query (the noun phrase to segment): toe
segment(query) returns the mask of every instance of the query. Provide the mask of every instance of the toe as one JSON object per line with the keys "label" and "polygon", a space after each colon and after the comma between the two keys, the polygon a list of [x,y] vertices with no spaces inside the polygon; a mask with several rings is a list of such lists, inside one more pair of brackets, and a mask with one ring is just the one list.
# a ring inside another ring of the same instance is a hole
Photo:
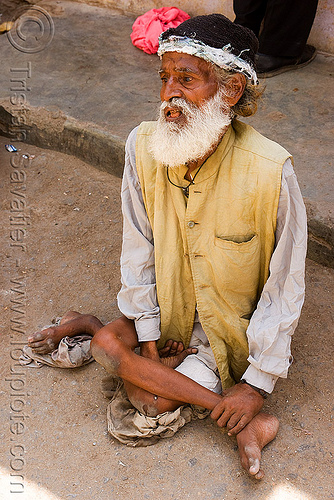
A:
{"label": "toe", "polygon": [[35,342],[29,342],[28,345],[34,352],[39,353],[46,353],[51,352],[56,348],[56,344],[54,343],[52,339],[44,339],[43,341]]}
{"label": "toe", "polygon": [[249,457],[249,473],[252,475],[257,475],[260,469],[260,460],[257,458],[255,458]]}
{"label": "toe", "polygon": [[264,473],[262,469],[260,469],[257,474],[254,475],[255,479],[260,480],[264,477],[265,474]]}
{"label": "toe", "polygon": [[32,347],[32,349],[35,353],[40,354],[46,354],[50,352],[52,352],[53,349],[48,346],[44,346],[46,345],[39,347]]}
{"label": "toe", "polygon": [[37,348],[42,347],[46,344],[45,343],[44,341],[31,341],[33,342],[28,342],[28,345],[33,348]]}
{"label": "toe", "polygon": [[29,336],[28,339],[29,342],[36,342],[42,340],[43,338],[44,337],[42,332],[40,331]]}

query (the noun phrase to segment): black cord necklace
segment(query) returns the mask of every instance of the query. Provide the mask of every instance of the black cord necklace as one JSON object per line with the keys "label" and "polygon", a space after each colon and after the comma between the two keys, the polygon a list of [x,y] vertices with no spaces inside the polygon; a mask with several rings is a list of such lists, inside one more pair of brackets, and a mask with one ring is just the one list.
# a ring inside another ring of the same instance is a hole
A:
{"label": "black cord necklace", "polygon": [[[194,176],[190,182],[187,187],[180,186],[172,182],[169,176],[169,168],[167,165],[167,178],[170,183],[171,184],[176,187],[180,188],[183,192],[186,197],[188,198],[189,196],[189,189],[190,185],[194,184],[194,181],[197,175],[201,169],[205,162],[198,168],[198,169]],[[189,174],[190,176],[191,178],[191,174]]]}

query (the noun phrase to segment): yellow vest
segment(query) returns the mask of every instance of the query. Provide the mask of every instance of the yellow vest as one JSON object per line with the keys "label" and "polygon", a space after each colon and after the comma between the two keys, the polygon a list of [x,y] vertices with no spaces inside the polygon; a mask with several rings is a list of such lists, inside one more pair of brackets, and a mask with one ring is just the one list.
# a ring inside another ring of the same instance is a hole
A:
{"label": "yellow vest", "polygon": [[[285,149],[256,132],[252,127],[234,120],[216,150],[207,160],[196,177],[195,182],[189,189],[189,198],[186,199],[181,189],[172,185],[167,179],[166,167],[155,161],[149,153],[149,141],[156,122],[143,122],[138,129],[136,147],[136,164],[145,206],[153,232],[155,252],[155,266],[158,301],[161,313],[161,336],[159,348],[170,338],[180,341],[187,347],[191,338],[196,305],[202,326],[213,350],[224,388],[230,387],[242,376],[248,365],[247,359],[249,352],[246,334],[247,327],[269,273],[269,263],[274,248],[277,210],[281,183],[282,166],[290,155]],[[190,183],[183,178],[188,168],[184,165],[169,171],[170,180],[179,186],[186,186]]]}

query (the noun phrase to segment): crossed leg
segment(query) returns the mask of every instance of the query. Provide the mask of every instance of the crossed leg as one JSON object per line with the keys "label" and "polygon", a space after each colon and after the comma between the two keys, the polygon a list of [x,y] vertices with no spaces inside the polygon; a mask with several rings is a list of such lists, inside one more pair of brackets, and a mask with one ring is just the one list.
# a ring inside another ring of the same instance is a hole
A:
{"label": "crossed leg", "polygon": [[[138,345],[137,335],[134,327],[134,323],[123,317],[102,328],[93,338],[91,344],[91,352],[95,359],[111,374],[116,374],[123,379],[130,401],[139,411],[155,416],[166,411],[172,411],[184,403],[200,405],[212,410],[221,399],[220,395],[214,393],[185,376],[175,371],[172,367],[141,356],[133,351]],[[175,357],[178,364],[190,353],[188,348]]]}
{"label": "crossed leg", "polygon": [[[58,327],[52,327],[36,333],[29,338],[29,345],[37,352],[44,353],[54,349],[65,335],[74,336],[80,333],[88,333],[92,335],[91,350],[94,357],[109,373],[114,374],[122,378],[131,403],[140,411],[151,416],[155,416],[166,411],[172,411],[184,403],[199,405],[212,411],[225,395],[219,395],[203,387],[174,369],[192,350],[187,349],[177,354],[170,367],[161,362],[142,357],[134,352],[139,343],[133,322],[123,317],[105,326],[95,317],[74,312],[69,312]],[[278,420],[274,416],[261,412],[254,417],[236,436],[242,465],[255,479],[261,479],[264,474],[260,467],[261,451],[264,446],[274,439],[278,431]]]}

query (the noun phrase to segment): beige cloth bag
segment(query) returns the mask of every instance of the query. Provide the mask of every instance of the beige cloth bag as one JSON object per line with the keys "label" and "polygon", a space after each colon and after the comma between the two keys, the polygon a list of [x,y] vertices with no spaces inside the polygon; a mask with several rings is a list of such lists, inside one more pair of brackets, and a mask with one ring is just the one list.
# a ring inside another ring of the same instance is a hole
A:
{"label": "beige cloth bag", "polygon": [[160,438],[168,438],[172,436],[182,427],[187,423],[194,419],[204,419],[210,412],[203,408],[195,406],[181,406],[173,412],[166,412],[154,417],[149,417],[143,414],[133,407],[128,398],[121,379],[110,376],[102,379],[102,391],[106,397],[111,398],[110,402],[107,409],[107,416],[108,430],[111,435],[119,441],[128,446],[136,447],[154,445]]}

